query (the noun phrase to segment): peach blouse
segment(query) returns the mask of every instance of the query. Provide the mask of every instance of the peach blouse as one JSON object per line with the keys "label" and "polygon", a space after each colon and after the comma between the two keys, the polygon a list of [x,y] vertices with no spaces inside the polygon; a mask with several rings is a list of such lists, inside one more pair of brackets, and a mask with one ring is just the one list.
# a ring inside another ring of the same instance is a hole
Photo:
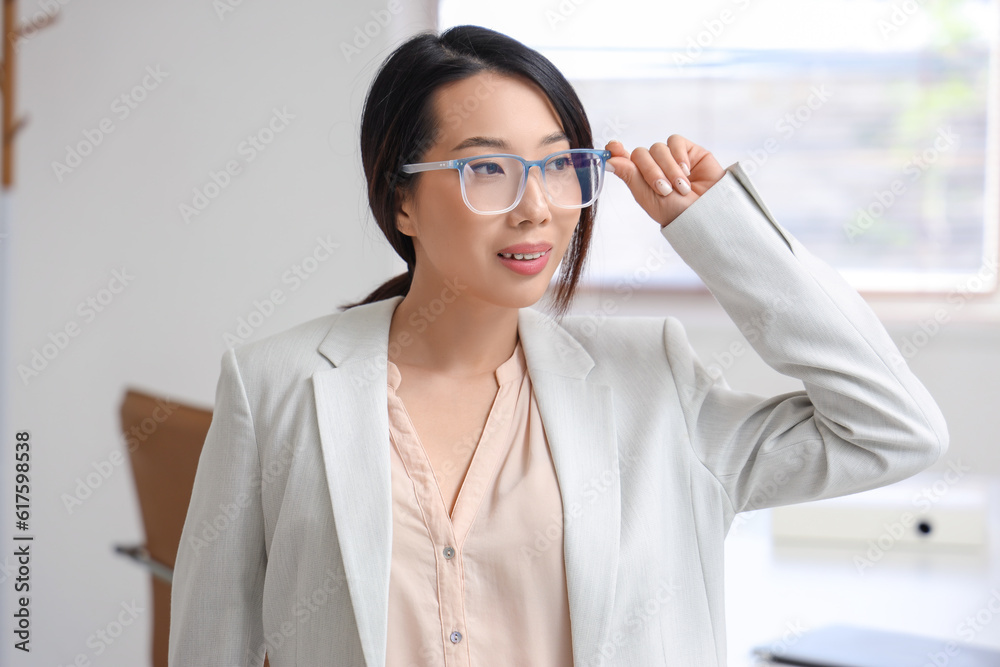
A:
{"label": "peach blouse", "polygon": [[402,376],[394,363],[388,362],[388,405],[390,432],[393,525],[386,667],[485,667],[491,665],[540,665],[569,667],[573,665],[569,609],[563,554],[563,516],[557,480],[519,338],[512,356],[495,370],[499,388],[450,517],[433,470],[401,399],[395,394]]}

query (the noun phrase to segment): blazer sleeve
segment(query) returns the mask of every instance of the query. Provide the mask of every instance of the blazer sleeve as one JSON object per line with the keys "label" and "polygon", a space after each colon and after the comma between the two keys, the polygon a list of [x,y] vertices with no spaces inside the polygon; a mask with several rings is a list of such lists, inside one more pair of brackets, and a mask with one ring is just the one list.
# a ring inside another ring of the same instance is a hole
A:
{"label": "blazer sleeve", "polygon": [[263,662],[262,598],[266,561],[264,526],[260,494],[260,463],[251,412],[234,351],[231,347],[223,354],[212,420],[201,452],[175,564],[172,583],[168,659],[169,667],[234,665],[259,667]]}
{"label": "blazer sleeve", "polygon": [[904,479],[932,465],[946,452],[949,437],[945,420],[931,395],[912,372],[873,311],[841,275],[812,254],[774,220],[746,172],[736,162],[721,179],[661,231],[684,261],[697,273],[761,358],[778,372],[801,380],[805,390],[769,397],[731,390],[718,367],[706,369],[691,348],[680,322],[667,316],[664,327],[664,347],[677,385],[692,450],[723,487],[735,512],[858,492]]}

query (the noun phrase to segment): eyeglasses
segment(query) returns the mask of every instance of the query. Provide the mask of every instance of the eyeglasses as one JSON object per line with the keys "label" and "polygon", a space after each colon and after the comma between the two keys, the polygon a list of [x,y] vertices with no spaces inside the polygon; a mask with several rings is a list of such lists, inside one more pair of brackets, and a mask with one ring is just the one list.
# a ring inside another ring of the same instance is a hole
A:
{"label": "eyeglasses", "polygon": [[528,170],[537,165],[541,170],[544,189],[550,202],[559,208],[578,209],[591,205],[596,201],[603,187],[607,159],[611,157],[610,151],[594,149],[568,149],[551,154],[539,160],[529,161],[519,156],[510,154],[490,154],[439,162],[414,163],[403,165],[400,170],[407,173],[445,169],[459,170],[462,194],[466,205],[474,212],[482,214],[496,214],[508,212],[517,206],[525,192]]}

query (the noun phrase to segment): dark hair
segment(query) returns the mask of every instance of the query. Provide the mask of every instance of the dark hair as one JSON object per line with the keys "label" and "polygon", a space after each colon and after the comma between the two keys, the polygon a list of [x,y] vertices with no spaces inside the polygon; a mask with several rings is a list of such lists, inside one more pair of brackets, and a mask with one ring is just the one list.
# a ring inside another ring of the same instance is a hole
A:
{"label": "dark hair", "polygon": [[[439,35],[429,30],[418,33],[393,51],[382,63],[370,87],[362,113],[360,143],[363,166],[367,182],[369,206],[379,227],[392,247],[407,264],[408,271],[385,282],[361,301],[340,306],[341,310],[409,293],[415,265],[415,252],[411,238],[396,228],[397,202],[415,189],[419,173],[407,174],[400,171],[402,164],[419,161],[439,136],[441,119],[435,118],[433,95],[439,86],[485,72],[524,78],[538,85],[552,103],[572,148],[593,148],[591,128],[583,106],[572,86],[549,59],[511,37],[481,26],[463,25],[452,27]],[[597,202],[581,210],[581,216],[562,262],[554,300],[557,317],[561,317],[568,309],[583,270],[591,240]]]}

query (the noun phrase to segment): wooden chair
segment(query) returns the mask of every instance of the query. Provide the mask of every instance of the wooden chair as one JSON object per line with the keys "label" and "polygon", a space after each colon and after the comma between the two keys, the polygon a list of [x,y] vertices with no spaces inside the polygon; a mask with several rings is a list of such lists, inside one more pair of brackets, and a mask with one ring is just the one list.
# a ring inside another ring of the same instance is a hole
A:
{"label": "wooden chair", "polygon": [[174,402],[164,396],[156,396],[133,389],[127,389],[120,407],[121,428],[126,441],[145,532],[145,543],[141,545],[116,545],[116,551],[132,558],[151,571],[153,619],[152,664],[156,667],[167,667],[170,611],[170,583],[200,455],[213,416],[210,409]]}

